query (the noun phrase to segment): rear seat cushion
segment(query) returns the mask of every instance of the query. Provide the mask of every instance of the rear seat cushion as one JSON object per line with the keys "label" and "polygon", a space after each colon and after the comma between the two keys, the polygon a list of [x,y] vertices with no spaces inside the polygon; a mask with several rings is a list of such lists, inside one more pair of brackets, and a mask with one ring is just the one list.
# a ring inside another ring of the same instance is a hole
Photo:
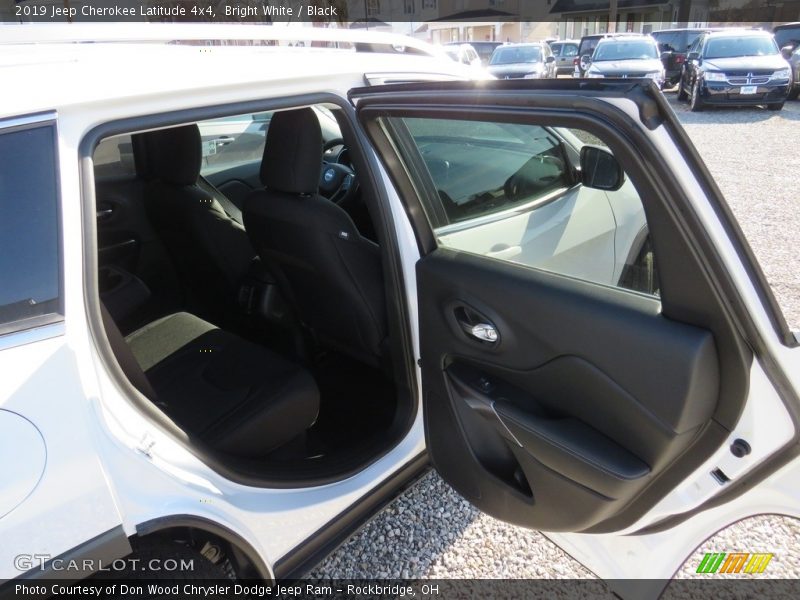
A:
{"label": "rear seat cushion", "polygon": [[149,324],[126,337],[128,345],[155,392],[159,406],[183,429],[221,451],[234,455],[255,458],[263,455],[300,434],[314,423],[319,410],[319,392],[313,379],[307,371],[264,348],[218,328],[188,313],[176,313]]}

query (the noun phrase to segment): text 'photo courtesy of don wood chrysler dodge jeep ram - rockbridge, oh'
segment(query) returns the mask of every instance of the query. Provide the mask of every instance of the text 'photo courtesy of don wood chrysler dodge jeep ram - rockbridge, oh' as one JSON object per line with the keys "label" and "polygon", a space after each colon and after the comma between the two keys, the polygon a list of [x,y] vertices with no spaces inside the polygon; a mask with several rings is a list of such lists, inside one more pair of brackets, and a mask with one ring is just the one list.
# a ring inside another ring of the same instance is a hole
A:
{"label": "text 'photo courtesy of don wood chrysler dodge jeep ram - rockbridge, oh'", "polygon": [[[0,98],[0,458],[5,483],[0,494],[0,579],[46,574],[56,557],[108,561],[133,556],[194,558],[202,567],[181,576],[278,580],[300,575],[429,467],[466,499],[492,517],[545,534],[603,579],[669,579],[701,541],[735,521],[764,511],[798,515],[797,427],[800,353],[759,267],[720,191],[653,78],[494,79],[418,40],[369,31],[233,26],[72,26],[2,28],[0,56],[5,84]],[[275,40],[274,45],[196,45],[199,40]]]}

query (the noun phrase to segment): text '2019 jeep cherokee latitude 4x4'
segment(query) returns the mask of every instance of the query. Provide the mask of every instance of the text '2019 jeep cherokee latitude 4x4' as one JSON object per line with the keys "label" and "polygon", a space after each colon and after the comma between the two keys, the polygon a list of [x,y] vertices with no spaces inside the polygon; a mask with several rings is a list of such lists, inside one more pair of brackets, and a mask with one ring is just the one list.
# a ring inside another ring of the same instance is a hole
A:
{"label": "text '2019 jeep cherokee latitude 4x4'", "polygon": [[[77,27],[46,30],[60,41],[42,44],[38,28],[6,28],[1,54],[9,86],[0,99],[1,258],[0,447],[8,485],[0,495],[0,572],[4,579],[49,572],[52,556],[109,561],[129,554],[162,557],[190,554],[200,563],[234,578],[284,578],[301,572],[430,464],[464,497],[491,516],[547,533],[602,578],[638,577],[641,560],[657,551],[646,577],[668,579],[698,543],[732,521],[767,510],[798,514],[797,502],[776,491],[797,481],[795,416],[800,375],[797,347],[721,195],[654,83],[639,81],[470,81],[464,69],[420,42],[371,33],[238,27],[132,28],[146,43],[113,43],[113,30]],[[307,48],[169,44],[183,40],[305,39]],[[371,52],[308,47],[325,40],[359,42]],[[39,557],[34,565],[14,559],[22,552]]]}

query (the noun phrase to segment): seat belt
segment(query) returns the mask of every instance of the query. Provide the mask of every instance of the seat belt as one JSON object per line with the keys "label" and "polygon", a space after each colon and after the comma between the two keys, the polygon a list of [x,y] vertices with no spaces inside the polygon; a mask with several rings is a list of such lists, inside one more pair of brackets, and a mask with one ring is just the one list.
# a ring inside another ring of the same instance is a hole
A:
{"label": "seat belt", "polygon": [[227,215],[234,221],[241,226],[244,227],[242,210],[237,206],[228,198],[207,180],[204,177],[200,176],[198,182],[203,189],[207,192],[220,204]]}

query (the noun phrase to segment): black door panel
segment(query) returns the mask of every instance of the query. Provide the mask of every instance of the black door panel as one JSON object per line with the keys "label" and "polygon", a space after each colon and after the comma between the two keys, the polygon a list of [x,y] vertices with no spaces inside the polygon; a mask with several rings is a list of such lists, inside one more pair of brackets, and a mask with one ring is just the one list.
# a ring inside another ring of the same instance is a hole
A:
{"label": "black door panel", "polygon": [[[427,436],[440,442],[430,446],[433,462],[454,487],[483,510],[514,523],[538,529],[578,531],[592,526],[618,512],[687,449],[713,416],[719,393],[718,357],[711,332],[679,323],[660,315],[658,300],[465,253],[441,248],[423,258],[417,265]],[[496,343],[478,340],[465,331],[461,306],[471,309],[471,319],[490,322],[499,333]]]}
{"label": "black door panel", "polygon": [[[142,299],[135,308],[125,311],[125,317],[118,320],[118,325],[125,330],[179,308],[182,303],[182,294],[177,277],[163,245],[148,220],[143,192],[144,184],[142,180],[132,177],[96,181],[98,255],[101,283],[108,283],[101,288],[103,298],[111,308],[113,294],[120,297],[125,293]],[[122,280],[108,275],[120,269],[134,277],[121,277],[126,281],[137,281],[135,293],[119,289],[117,285],[110,284]]]}

